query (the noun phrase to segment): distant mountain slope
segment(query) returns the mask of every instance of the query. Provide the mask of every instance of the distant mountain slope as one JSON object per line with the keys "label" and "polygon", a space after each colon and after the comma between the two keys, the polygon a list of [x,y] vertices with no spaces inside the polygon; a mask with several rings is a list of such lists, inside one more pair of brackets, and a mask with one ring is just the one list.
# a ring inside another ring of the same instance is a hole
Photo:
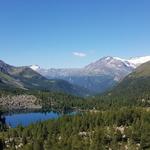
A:
{"label": "distant mountain slope", "polygon": [[150,62],[146,62],[148,63],[143,64],[137,68],[134,72],[130,74],[117,86],[111,91],[107,94],[111,99],[112,96],[112,98],[116,97],[118,100],[120,97],[120,100],[124,99],[129,100],[146,100],[150,100]]}
{"label": "distant mountain slope", "polygon": [[105,91],[110,89],[115,85],[123,78],[134,70],[134,67],[131,66],[129,62],[113,57],[104,57],[99,60],[84,67],[85,68],[71,69],[43,69],[38,66],[35,65],[31,66],[31,68],[37,71],[37,72],[50,79],[62,79],[67,81],[71,83],[71,84],[75,84],[82,87],[87,89],[93,92],[94,93],[100,93],[105,92]]}
{"label": "distant mountain slope", "polygon": [[44,77],[35,71],[28,67],[15,67],[7,64],[2,61],[0,61],[0,88],[16,88],[24,89],[28,90],[29,89],[48,90],[53,91],[64,92],[75,95],[83,96],[87,96],[90,92],[87,90],[78,86],[74,85],[71,84],[66,81],[60,80],[61,79],[57,80],[52,79],[50,80]]}

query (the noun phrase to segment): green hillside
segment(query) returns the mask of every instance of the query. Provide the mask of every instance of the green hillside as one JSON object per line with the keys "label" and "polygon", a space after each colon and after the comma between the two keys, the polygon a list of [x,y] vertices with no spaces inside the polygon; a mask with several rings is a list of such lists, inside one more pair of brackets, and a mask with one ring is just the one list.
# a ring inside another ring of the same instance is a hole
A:
{"label": "green hillside", "polygon": [[138,78],[141,77],[150,77],[150,62],[146,62],[148,63],[145,63],[138,67],[133,73],[128,76],[130,77]]}
{"label": "green hillside", "polygon": [[134,72],[129,75],[123,80],[122,80],[118,86],[117,86],[112,90],[104,95],[105,98],[107,99],[123,101],[129,102],[133,102],[138,101],[139,103],[143,102],[147,103],[148,102],[149,104],[150,96],[150,62],[146,63],[137,68]]}

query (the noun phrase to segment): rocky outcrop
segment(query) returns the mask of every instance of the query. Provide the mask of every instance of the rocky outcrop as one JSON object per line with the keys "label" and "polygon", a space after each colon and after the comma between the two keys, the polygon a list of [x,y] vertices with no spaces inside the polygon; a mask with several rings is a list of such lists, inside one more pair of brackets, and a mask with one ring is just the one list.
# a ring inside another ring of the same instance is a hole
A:
{"label": "rocky outcrop", "polygon": [[39,105],[39,101],[35,96],[31,95],[25,95],[11,96],[9,95],[5,97],[1,97],[0,100],[0,107],[1,107],[8,110],[12,110],[27,109],[39,109],[42,107]]}

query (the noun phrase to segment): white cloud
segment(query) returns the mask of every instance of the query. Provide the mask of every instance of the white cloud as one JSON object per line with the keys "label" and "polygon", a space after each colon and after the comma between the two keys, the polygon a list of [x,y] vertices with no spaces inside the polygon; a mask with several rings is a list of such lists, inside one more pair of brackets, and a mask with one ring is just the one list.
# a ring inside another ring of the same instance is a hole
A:
{"label": "white cloud", "polygon": [[73,52],[73,55],[79,57],[86,57],[88,55],[86,53],[78,52]]}

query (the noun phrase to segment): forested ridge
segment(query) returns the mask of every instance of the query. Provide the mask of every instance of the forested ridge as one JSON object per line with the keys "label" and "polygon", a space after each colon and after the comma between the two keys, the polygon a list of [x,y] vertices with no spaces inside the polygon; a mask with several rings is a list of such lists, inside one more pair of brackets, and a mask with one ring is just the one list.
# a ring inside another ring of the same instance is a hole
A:
{"label": "forested ridge", "polygon": [[[26,91],[26,95],[34,95],[39,99],[42,106],[42,110],[45,111],[55,110],[63,112],[78,110],[78,114],[74,116],[64,116],[60,118],[55,120],[51,120],[35,124],[25,128],[24,127],[20,127],[13,129],[6,129],[6,125],[2,125],[1,131],[5,131],[0,133],[1,145],[3,145],[3,149],[10,150],[51,150],[104,150],[110,149],[114,150],[139,149],[150,149],[150,141],[149,136],[150,130],[150,123],[149,114],[150,116],[149,106],[146,101],[138,100],[134,100],[132,101],[125,95],[121,97],[118,96],[110,98],[112,95],[104,95],[86,98],[77,97],[62,93],[51,93],[47,91]],[[15,90],[11,91],[5,91],[1,92],[1,96],[8,95],[20,95],[25,93],[22,91]]]}

